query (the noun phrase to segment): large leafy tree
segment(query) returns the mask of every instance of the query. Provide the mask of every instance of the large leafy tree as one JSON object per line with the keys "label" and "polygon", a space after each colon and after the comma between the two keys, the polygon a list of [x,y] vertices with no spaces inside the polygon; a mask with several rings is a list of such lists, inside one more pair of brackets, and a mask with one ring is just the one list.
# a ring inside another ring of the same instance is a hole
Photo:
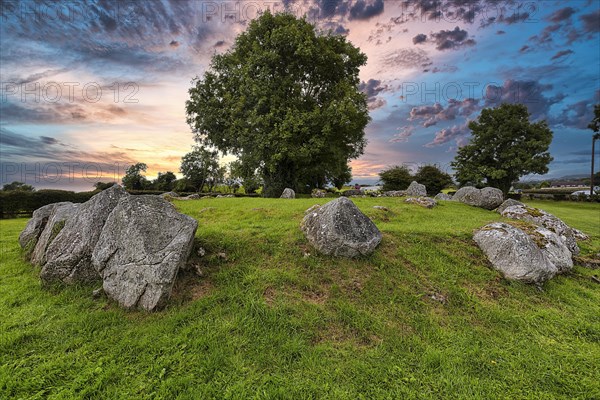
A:
{"label": "large leafy tree", "polygon": [[153,182],[155,189],[165,191],[169,191],[173,190],[175,183],[177,179],[176,175],[170,171],[164,172],[166,173],[158,172],[157,178]]}
{"label": "large leafy tree", "polygon": [[546,122],[542,121],[533,123],[529,121],[530,115],[526,107],[521,104],[503,104],[496,108],[483,109],[478,120],[469,122],[469,127],[473,133],[469,144],[459,149],[452,165],[456,171],[456,179],[462,185],[480,185],[484,184],[501,189],[506,194],[510,189],[511,185],[524,175],[529,174],[544,174],[548,172],[548,164],[553,160],[548,151],[553,135]]}
{"label": "large leafy tree", "polygon": [[[366,63],[366,56],[341,36],[317,33],[312,25],[291,15],[265,13],[251,22],[247,31],[239,35],[230,51],[213,57],[210,70],[205,73],[202,79],[197,79],[189,91],[190,98],[186,104],[187,120],[195,134],[196,140],[223,152],[236,155],[248,171],[259,170],[264,182],[263,194],[269,197],[279,196],[284,188],[303,189],[314,187],[322,181],[346,176],[348,169],[341,166],[362,154],[365,146],[364,129],[369,120],[366,98],[359,90],[359,68]],[[315,179],[315,171],[321,171],[320,179]]]}
{"label": "large leafy tree", "polygon": [[1,190],[8,191],[17,191],[32,192],[36,189],[32,186],[18,181],[14,181],[11,183],[3,185],[3,189]]}

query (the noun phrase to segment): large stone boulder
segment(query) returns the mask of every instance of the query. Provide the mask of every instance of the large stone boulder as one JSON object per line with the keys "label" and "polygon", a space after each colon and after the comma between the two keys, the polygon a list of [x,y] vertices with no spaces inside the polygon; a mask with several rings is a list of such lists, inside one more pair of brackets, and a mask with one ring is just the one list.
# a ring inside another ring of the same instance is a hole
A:
{"label": "large stone boulder", "polygon": [[429,197],[410,197],[405,200],[405,203],[415,204],[428,209],[434,208],[437,204],[437,201]]}
{"label": "large stone boulder", "polygon": [[295,191],[289,188],[285,188],[280,198],[287,199],[294,199],[295,197]]}
{"label": "large stone boulder", "polygon": [[327,193],[325,190],[321,189],[314,189],[311,194],[312,197],[315,198],[325,198]]}
{"label": "large stone boulder", "polygon": [[574,256],[578,255],[580,251],[576,241],[575,232],[565,223],[557,217],[540,209],[529,207],[525,205],[515,205],[506,208],[501,214],[503,217],[530,222],[538,226],[541,226],[557,234],[572,254]]}
{"label": "large stone boulder", "polygon": [[451,201],[453,197],[445,193],[438,193],[434,198],[434,200],[439,201]]}
{"label": "large stone boulder", "polygon": [[176,198],[181,197],[176,192],[170,191],[171,192],[167,192],[160,194],[160,196],[167,199],[170,198]]}
{"label": "large stone boulder", "polygon": [[399,190],[397,191],[387,191],[382,194],[384,198],[385,197],[402,197],[406,196],[406,191]]}
{"label": "large stone boulder", "polygon": [[418,182],[414,181],[409,185],[409,186],[406,191],[406,195],[408,196],[417,197],[426,197],[427,193],[425,185],[419,184]]}
{"label": "large stone boulder", "polygon": [[163,307],[170,294],[178,271],[186,262],[192,249],[194,237],[197,227],[197,221],[190,217],[179,213],[170,203],[158,196],[144,195],[123,197],[111,213],[106,222],[92,255],[92,262],[95,270],[103,278],[103,288],[105,293],[125,308],[139,308],[150,311]]}
{"label": "large stone boulder", "polygon": [[125,190],[119,185],[115,185],[95,195],[88,201],[80,205],[72,216],[67,219],[64,226],[49,245],[46,251],[46,262],[43,267],[40,276],[44,283],[60,282],[69,284],[79,282],[90,282],[100,279],[91,262],[91,256],[108,216],[121,198],[129,196]]}
{"label": "large stone boulder", "polygon": [[[554,254],[554,247],[557,243],[556,239],[551,240],[550,249],[543,252],[547,244],[542,241],[537,242],[531,236],[521,229],[505,223],[497,222],[485,226],[474,234],[474,240],[486,255],[494,268],[500,272],[508,279],[539,284],[555,276],[559,271],[552,259],[546,253]],[[552,237],[553,233],[544,229],[542,237]],[[555,258],[561,258],[561,251]]]}
{"label": "large stone boulder", "polygon": [[488,187],[481,189],[467,186],[459,189],[452,198],[453,201],[458,201],[469,205],[491,210],[495,209],[503,203],[504,199],[502,191],[496,188]]}
{"label": "large stone boulder", "polygon": [[381,241],[382,235],[373,222],[357,208],[352,201],[344,197],[340,197],[306,214],[301,224],[301,228],[310,243],[320,252],[327,255],[352,257],[371,254]]}
{"label": "large stone boulder", "polygon": [[524,203],[521,202],[513,199],[508,199],[504,201],[495,211],[501,214],[503,213],[506,208],[517,205],[522,206],[524,206]]}
{"label": "large stone boulder", "polygon": [[32,217],[28,222],[26,226],[20,234],[18,239],[21,247],[24,251],[24,255],[26,259],[29,259],[37,243],[40,236],[44,230],[51,214],[56,206],[56,202],[42,207],[34,211]]}
{"label": "large stone boulder", "polygon": [[69,202],[53,203],[53,210],[49,218],[44,230],[40,236],[32,253],[30,261],[35,265],[44,265],[46,262],[46,252],[49,246],[66,224],[67,219],[72,217],[81,204],[76,204]]}
{"label": "large stone boulder", "polygon": [[341,195],[346,197],[357,196],[362,196],[363,194],[363,192],[361,190],[357,189],[348,189],[350,190],[345,190],[345,191],[341,193]]}

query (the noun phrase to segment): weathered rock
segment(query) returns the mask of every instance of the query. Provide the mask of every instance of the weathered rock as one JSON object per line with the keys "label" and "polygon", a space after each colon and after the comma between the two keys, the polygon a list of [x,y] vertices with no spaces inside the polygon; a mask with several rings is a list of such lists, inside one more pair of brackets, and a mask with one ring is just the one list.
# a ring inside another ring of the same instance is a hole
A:
{"label": "weathered rock", "polygon": [[68,202],[63,202],[59,203],[55,203],[54,208],[49,218],[45,228],[40,237],[31,255],[31,262],[35,265],[44,265],[46,262],[46,252],[49,246],[63,228],[67,220],[72,217],[81,205]]}
{"label": "weathered rock", "polygon": [[577,229],[573,228],[571,228],[574,236],[576,240],[581,241],[585,241],[590,239],[590,237],[588,235],[581,231]]}
{"label": "weathered rock", "polygon": [[181,196],[175,192],[171,191],[170,192],[162,193],[160,196],[164,198],[169,198],[169,197],[173,198],[177,198]]}
{"label": "weathered rock", "polygon": [[186,198],[192,200],[196,199],[200,199],[200,195],[196,193],[186,196]]}
{"label": "weathered rock", "polygon": [[453,197],[445,193],[438,193],[434,198],[434,200],[439,201],[451,201]]}
{"label": "weathered rock", "polygon": [[329,255],[348,257],[371,254],[381,241],[382,235],[373,222],[357,208],[352,201],[343,196],[324,205],[305,215],[301,227],[309,242],[319,251],[324,254]]}
{"label": "weathered rock", "polygon": [[506,208],[501,214],[503,217],[526,221],[545,228],[557,234],[573,255],[578,255],[580,250],[577,244],[574,232],[570,227],[557,217],[542,210],[529,207],[525,205],[514,205]]}
{"label": "weathered rock", "polygon": [[178,270],[187,260],[192,249],[197,223],[193,218],[179,213],[170,203],[157,196],[142,195],[122,197],[108,218],[92,255],[92,262],[95,270],[103,278],[103,288],[106,294],[125,308],[140,308],[151,311],[163,306],[170,295]]}
{"label": "weathered rock", "polygon": [[420,184],[415,181],[411,182],[411,183],[406,191],[406,195],[408,196],[419,197],[426,197],[427,193],[425,185]]}
{"label": "weathered rock", "polygon": [[495,188],[487,187],[482,189],[466,186],[467,187],[460,188],[453,197],[452,200],[462,202],[462,203],[490,210],[494,209],[501,205],[504,200],[503,194],[501,190]]}
{"label": "weathered rock", "polygon": [[385,197],[401,197],[406,196],[406,191],[387,191],[383,193],[384,198]]}
{"label": "weathered rock", "polygon": [[541,283],[555,276],[558,271],[557,267],[549,260],[530,236],[522,230],[505,223],[496,222],[485,226],[475,233],[474,240],[486,255],[494,268],[503,274],[507,279],[518,280],[530,283]]}
{"label": "weathered rock", "polygon": [[[49,245],[46,252],[46,262],[42,269],[40,276],[44,283],[57,282],[69,283],[82,282],[89,282],[100,279],[91,262],[91,256],[108,216],[121,198],[129,196],[125,190],[119,185],[115,185],[95,195],[88,201],[80,205],[72,216],[67,219],[65,224],[53,241]],[[156,199],[164,200],[156,195]]]}
{"label": "weathered rock", "polygon": [[295,191],[289,188],[285,188],[280,198],[287,199],[294,199],[295,197]]}
{"label": "weathered rock", "polygon": [[517,205],[524,206],[524,203],[521,202],[513,199],[508,199],[504,201],[495,211],[501,214],[506,208]]}
{"label": "weathered rock", "polygon": [[341,193],[342,195],[343,196],[348,197],[355,196],[359,196],[363,195],[363,192],[361,190],[355,189],[350,189]]}
{"label": "weathered rock", "polygon": [[405,203],[415,204],[429,209],[433,208],[437,205],[437,201],[431,198],[427,197],[410,197],[405,200]]}
{"label": "weathered rock", "polygon": [[546,257],[557,269],[558,273],[563,273],[573,269],[573,263],[572,254],[557,234],[543,227],[536,227],[534,232],[530,235],[541,251]]}
{"label": "weathered rock", "polygon": [[319,204],[316,204],[312,206],[306,210],[305,211],[305,215],[310,213],[316,210],[321,207]]}
{"label": "weathered rock", "polygon": [[327,193],[325,190],[320,189],[316,189],[312,191],[311,196],[314,198],[325,198]]}
{"label": "weathered rock", "polygon": [[53,203],[42,207],[34,211],[32,217],[28,222],[26,226],[20,234],[19,237],[19,244],[24,250],[24,255],[26,259],[29,259],[49,219],[49,218],[57,203]]}

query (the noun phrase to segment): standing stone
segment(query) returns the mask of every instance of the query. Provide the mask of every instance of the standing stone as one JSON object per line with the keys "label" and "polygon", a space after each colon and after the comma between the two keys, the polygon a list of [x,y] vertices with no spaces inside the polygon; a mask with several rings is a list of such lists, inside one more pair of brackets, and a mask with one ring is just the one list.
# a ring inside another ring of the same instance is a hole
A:
{"label": "standing stone", "polygon": [[295,191],[289,188],[285,188],[280,198],[287,199],[294,199],[295,197]]}
{"label": "standing stone", "polygon": [[559,218],[542,210],[526,206],[527,205],[514,205],[506,208],[501,214],[503,217],[526,221],[545,228],[557,234],[572,254],[573,256],[577,256],[579,254],[580,250],[577,244],[575,234],[572,229]]}
{"label": "standing stone", "polygon": [[460,188],[453,197],[452,200],[461,202],[469,205],[491,210],[495,209],[503,203],[504,199],[502,191],[496,188],[488,187],[481,189],[481,190],[474,187],[465,186],[467,187]]}
{"label": "standing stone", "polygon": [[434,198],[434,200],[441,201],[451,201],[453,197],[445,193],[438,193]]}
{"label": "standing stone", "polygon": [[157,196],[143,195],[122,197],[118,204],[110,214],[92,256],[92,260],[95,270],[103,278],[103,288],[106,294],[125,308],[139,308],[150,311],[163,307],[169,297],[178,271],[187,261],[193,246],[194,237],[197,227],[197,221],[186,215],[181,214],[167,201]]}
{"label": "standing stone", "polygon": [[59,203],[55,203],[53,211],[50,216],[44,230],[40,236],[38,241],[31,255],[31,262],[35,265],[44,265],[46,262],[46,252],[49,246],[66,224],[66,220],[72,217],[81,204],[76,204],[69,202],[63,202]]}
{"label": "standing stone", "polygon": [[319,189],[314,189],[311,194],[312,197],[315,198],[325,198],[327,193],[325,190]]}
{"label": "standing stone", "polygon": [[494,268],[503,274],[507,279],[523,281],[529,283],[541,283],[553,277],[558,271],[557,267],[546,257],[532,238],[522,230],[505,223],[498,222],[487,225],[476,232],[474,236],[474,240],[486,255]]}
{"label": "standing stone", "polygon": [[348,257],[371,254],[382,240],[382,235],[373,222],[357,208],[352,201],[345,197],[340,197],[306,214],[301,224],[301,228],[308,240],[319,252],[328,255]]}
{"label": "standing stone", "polygon": [[419,197],[426,197],[427,193],[425,185],[420,184],[415,181],[411,182],[411,183],[406,191],[406,195],[408,196]]}
{"label": "standing stone", "polygon": [[57,203],[53,203],[42,207],[34,211],[32,217],[28,222],[26,226],[20,234],[19,237],[19,244],[24,250],[24,255],[26,259],[29,259],[37,243],[40,236],[45,228],[49,218]]}
{"label": "standing stone", "polygon": [[44,283],[60,282],[69,284],[79,282],[91,282],[97,280],[99,277],[91,262],[91,256],[108,216],[122,197],[130,196],[120,185],[115,185],[95,195],[88,201],[80,205],[72,216],[66,220],[65,224],[56,237],[49,245],[46,254],[46,262],[42,269],[40,276]]}

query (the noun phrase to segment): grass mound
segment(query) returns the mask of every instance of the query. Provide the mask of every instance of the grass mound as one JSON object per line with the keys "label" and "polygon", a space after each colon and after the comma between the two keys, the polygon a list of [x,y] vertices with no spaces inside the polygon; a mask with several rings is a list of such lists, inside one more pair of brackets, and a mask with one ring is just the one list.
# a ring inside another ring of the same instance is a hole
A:
{"label": "grass mound", "polygon": [[[542,290],[500,278],[471,239],[473,230],[502,218],[495,213],[447,201],[431,210],[405,203],[396,198],[352,199],[377,225],[385,237],[372,257],[347,260],[317,255],[298,229],[306,208],[329,199],[229,199],[175,200],[177,208],[200,221],[196,240],[207,252],[198,262],[202,277],[182,271],[167,309],[158,313],[125,312],[104,298],[93,300],[90,286],[41,290],[36,269],[21,261],[17,238],[27,220],[0,220],[0,398],[215,398],[330,399],[419,398],[600,398],[600,286],[590,278],[597,271],[576,267],[572,274],[554,277]],[[599,204],[531,202],[593,237],[581,244],[583,257],[600,252]],[[387,207],[388,211],[372,208],[376,205]]]}

